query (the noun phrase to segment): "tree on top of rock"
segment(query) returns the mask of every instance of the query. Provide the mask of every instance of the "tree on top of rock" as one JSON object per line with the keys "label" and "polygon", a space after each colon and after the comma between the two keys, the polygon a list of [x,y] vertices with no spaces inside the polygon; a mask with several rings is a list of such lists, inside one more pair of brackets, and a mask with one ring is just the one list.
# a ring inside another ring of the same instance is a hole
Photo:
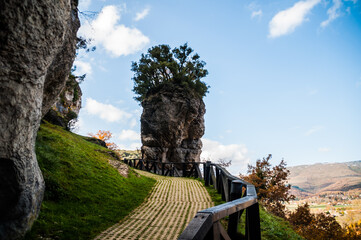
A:
{"label": "tree on top of rock", "polygon": [[155,46],[149,49],[147,54],[142,54],[139,62],[132,62],[132,66],[131,70],[135,73],[133,79],[135,84],[133,91],[138,95],[134,98],[141,103],[148,95],[157,92],[163,85],[177,85],[185,88],[191,91],[201,98],[208,93],[209,86],[200,79],[206,76],[209,72],[203,67],[207,64],[203,61],[201,61],[198,53],[192,54],[193,50],[186,44],[172,50],[169,45],[161,45]]}

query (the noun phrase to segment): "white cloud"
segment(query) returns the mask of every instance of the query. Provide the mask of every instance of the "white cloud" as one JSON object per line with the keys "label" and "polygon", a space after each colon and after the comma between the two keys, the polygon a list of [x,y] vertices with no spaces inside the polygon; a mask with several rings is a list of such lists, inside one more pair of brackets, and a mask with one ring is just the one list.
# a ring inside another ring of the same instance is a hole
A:
{"label": "white cloud", "polygon": [[149,14],[150,8],[146,8],[142,11],[137,13],[135,18],[133,19],[136,21],[142,20],[143,19]]}
{"label": "white cloud", "polygon": [[321,126],[315,126],[313,127],[307,131],[305,132],[305,136],[309,136],[323,129],[325,127]]}
{"label": "white cloud", "polygon": [[331,22],[340,16],[340,11],[339,11],[342,5],[342,1],[340,0],[333,0],[333,6],[327,10],[328,17],[329,18],[321,23],[321,27],[325,27]]}
{"label": "white cloud", "polygon": [[237,175],[241,172],[246,170],[249,162],[249,158],[247,157],[248,149],[244,145],[240,144],[236,144],[224,145],[219,142],[207,139],[202,139],[203,147],[201,157],[203,159],[209,160],[213,162],[217,162],[220,159],[228,160],[232,160],[232,163],[228,170],[233,174]]}
{"label": "white cloud", "polygon": [[278,12],[272,19],[269,24],[269,37],[272,38],[280,37],[280,36],[292,33],[296,27],[300,26],[306,19],[306,15],[310,12],[312,8],[322,1],[320,0],[308,0],[304,1],[300,1],[294,4],[291,8]]}
{"label": "white cloud", "polygon": [[123,131],[119,134],[118,139],[122,141],[131,140],[140,140],[140,134],[134,131],[129,129],[130,130],[121,130]]}
{"label": "white cloud", "polygon": [[327,152],[331,151],[331,149],[326,147],[325,147],[318,148],[318,151],[321,152]]}
{"label": "white cloud", "polygon": [[87,113],[91,115],[96,115],[100,117],[102,119],[108,122],[117,122],[123,120],[128,119],[132,116],[131,114],[117,108],[110,104],[105,104],[98,102],[95,100],[91,98],[87,98],[86,101],[85,108],[84,108]]}
{"label": "white cloud", "polygon": [[133,142],[135,143],[127,144],[117,144],[119,149],[128,150],[136,150],[141,148],[141,143],[139,142]]}
{"label": "white cloud", "polygon": [[87,38],[93,39],[94,44],[98,45],[102,45],[106,50],[114,56],[117,57],[124,55],[125,56],[139,51],[145,47],[150,41],[148,37],[144,35],[141,31],[136,28],[130,28],[118,23],[120,19],[120,13],[124,7],[118,7],[111,5],[104,7],[96,19],[91,22],[86,23],[81,27],[78,34]]}
{"label": "white cloud", "polygon": [[253,11],[251,15],[251,18],[254,18],[258,16],[258,17],[262,17],[263,13],[262,10],[257,10],[259,11]]}
{"label": "white cloud", "polygon": [[133,150],[140,149],[142,145],[140,142],[138,143],[131,143],[130,145],[130,149]]}
{"label": "white cloud", "polygon": [[75,60],[73,65],[75,65],[76,66],[75,75],[80,75],[87,74],[89,76],[92,72],[92,68],[90,63],[78,60]]}

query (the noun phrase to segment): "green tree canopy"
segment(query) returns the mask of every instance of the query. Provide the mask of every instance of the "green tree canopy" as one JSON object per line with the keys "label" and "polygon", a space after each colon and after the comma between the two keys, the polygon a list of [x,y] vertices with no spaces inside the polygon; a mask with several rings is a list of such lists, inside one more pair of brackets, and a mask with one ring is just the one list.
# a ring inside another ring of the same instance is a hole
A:
{"label": "green tree canopy", "polygon": [[194,49],[190,48],[186,43],[178,48],[171,49],[169,45],[161,45],[155,46],[149,49],[147,54],[142,54],[139,62],[132,62],[132,67],[131,69],[134,73],[133,80],[135,84],[133,90],[137,95],[135,99],[140,102],[144,100],[148,94],[154,93],[164,85],[176,85],[181,86],[191,91],[201,98],[208,93],[209,86],[200,79],[206,76],[209,72],[203,67],[207,64],[203,61],[201,61],[198,53],[192,54]]}

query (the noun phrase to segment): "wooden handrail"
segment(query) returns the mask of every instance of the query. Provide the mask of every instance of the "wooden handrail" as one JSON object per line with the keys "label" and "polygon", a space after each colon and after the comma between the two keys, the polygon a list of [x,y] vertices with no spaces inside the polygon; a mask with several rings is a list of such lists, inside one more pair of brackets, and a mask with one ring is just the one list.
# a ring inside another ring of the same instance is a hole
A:
{"label": "wooden handrail", "polygon": [[[194,177],[203,179],[200,169],[198,165],[203,164],[203,176],[206,187],[212,185],[216,189],[218,193],[222,194],[222,198],[226,203],[213,207],[199,211],[179,237],[178,240],[183,240],[222,239],[237,239],[237,229],[240,217],[246,209],[246,222],[245,227],[246,239],[256,240],[261,239],[260,227],[259,208],[257,200],[257,195],[255,187],[251,184],[237,177],[232,175],[224,168],[217,164],[214,164],[209,161],[200,163],[164,163],[155,160],[131,159],[124,159],[125,163],[133,167],[143,170],[166,176],[181,177]],[[227,232],[221,224],[220,220],[229,216]],[[181,166],[177,171],[176,165]]]}
{"label": "wooden handrail", "polygon": [[[207,186],[212,185],[218,192],[222,194],[222,199],[228,202],[223,204],[203,210],[199,211],[179,237],[178,240],[213,239],[236,239],[239,219],[245,209],[246,211],[246,227],[245,231],[246,235],[246,239],[261,239],[260,228],[259,208],[257,200],[257,195],[255,187],[251,184],[230,174],[227,170],[217,164],[213,164],[209,162],[205,163],[204,175],[205,185]],[[227,232],[220,223],[220,220],[228,216],[229,216]]]}

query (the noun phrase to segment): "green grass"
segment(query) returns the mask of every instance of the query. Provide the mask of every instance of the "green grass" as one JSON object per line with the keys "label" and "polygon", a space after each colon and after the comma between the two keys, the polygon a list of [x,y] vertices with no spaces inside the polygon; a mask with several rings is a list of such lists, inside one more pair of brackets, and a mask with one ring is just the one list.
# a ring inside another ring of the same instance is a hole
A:
{"label": "green grass", "polygon": [[[218,190],[215,190],[213,186],[205,186],[205,187],[207,190],[211,198],[215,205],[215,206],[218,205],[225,203],[227,202],[223,200],[222,199],[221,193],[220,195],[217,191]],[[204,185],[204,182],[205,181],[201,180],[203,183]]]}
{"label": "green grass", "polygon": [[[285,220],[281,218],[275,216],[267,212],[260,204],[260,218],[261,236],[263,240],[302,240],[303,238],[296,233],[292,228],[290,224]],[[226,202],[221,199],[221,195],[217,193],[218,192],[211,186],[206,188],[211,197],[212,201],[217,205],[225,203]],[[239,228],[238,230],[240,234],[239,238],[244,240],[245,230],[245,212],[243,212],[240,221]],[[225,226],[227,225],[227,221],[221,221],[222,225]]]}
{"label": "green grass", "polygon": [[311,205],[308,207],[313,208],[326,208],[326,205]]}
{"label": "green grass", "polygon": [[34,224],[31,230],[24,239],[92,239],[98,234],[123,218],[144,201],[154,184],[155,180],[141,176],[130,170],[128,178],[123,177],[112,167],[108,163],[108,159],[113,159],[108,149],[86,141],[84,137],[68,132],[57,126],[46,123],[41,125],[38,135],[36,145],[37,158],[45,180],[46,188],[44,199],[39,217]]}
{"label": "green grass", "polygon": [[[303,238],[295,232],[289,222],[268,212],[260,205],[259,209],[260,213],[261,238],[264,240],[301,240],[305,238]],[[245,233],[245,212],[241,218],[241,222],[239,228],[240,232],[244,235]]]}

